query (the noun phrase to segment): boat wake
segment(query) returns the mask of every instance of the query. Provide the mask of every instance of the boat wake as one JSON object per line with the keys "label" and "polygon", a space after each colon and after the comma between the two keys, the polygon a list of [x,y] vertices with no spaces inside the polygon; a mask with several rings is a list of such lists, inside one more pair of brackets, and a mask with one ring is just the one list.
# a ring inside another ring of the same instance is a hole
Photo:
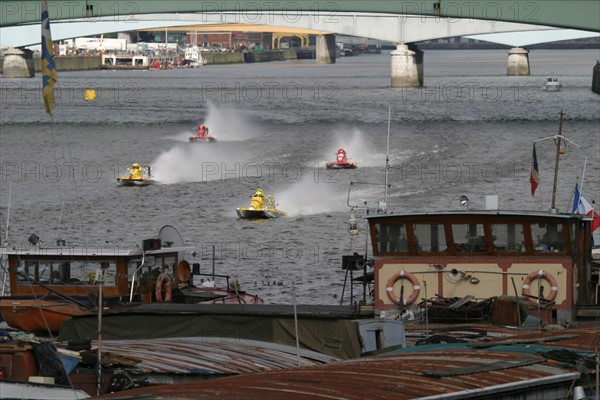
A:
{"label": "boat wake", "polygon": [[170,184],[194,182],[202,182],[222,180],[232,177],[236,170],[241,170],[241,166],[249,162],[245,153],[244,149],[221,146],[210,143],[195,144],[195,143],[176,146],[162,154],[151,164],[154,178],[163,184]]}
{"label": "boat wake", "polygon": [[342,211],[347,211],[346,200],[346,192],[339,189],[339,185],[320,181],[314,181],[313,176],[305,175],[300,181],[295,183],[288,188],[278,193],[277,196],[278,208],[286,211],[289,216],[309,215],[327,212]]}

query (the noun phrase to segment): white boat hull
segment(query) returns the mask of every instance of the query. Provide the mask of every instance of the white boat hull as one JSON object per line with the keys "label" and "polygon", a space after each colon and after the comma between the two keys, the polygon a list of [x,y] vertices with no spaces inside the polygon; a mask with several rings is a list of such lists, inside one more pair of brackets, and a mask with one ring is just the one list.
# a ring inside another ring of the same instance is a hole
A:
{"label": "white boat hull", "polygon": [[45,384],[40,384],[20,382],[4,381],[0,380],[0,397],[4,399],[54,400],[73,400],[91,398],[88,394],[83,391],[78,389],[61,386]]}

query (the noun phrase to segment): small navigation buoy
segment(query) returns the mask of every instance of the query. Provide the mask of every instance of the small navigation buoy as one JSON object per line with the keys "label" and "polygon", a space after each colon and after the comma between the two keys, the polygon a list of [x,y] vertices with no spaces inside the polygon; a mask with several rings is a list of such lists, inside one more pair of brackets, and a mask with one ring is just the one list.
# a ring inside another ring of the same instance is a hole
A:
{"label": "small navigation buoy", "polygon": [[86,89],[85,92],[84,97],[86,101],[92,101],[96,99],[96,91],[93,89]]}

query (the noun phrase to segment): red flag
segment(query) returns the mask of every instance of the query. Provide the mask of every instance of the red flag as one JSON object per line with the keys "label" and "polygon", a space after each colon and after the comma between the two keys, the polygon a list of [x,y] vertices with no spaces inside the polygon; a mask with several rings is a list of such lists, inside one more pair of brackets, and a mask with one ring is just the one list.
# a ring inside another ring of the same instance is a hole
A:
{"label": "red flag", "polygon": [[530,176],[531,190],[531,195],[534,196],[536,190],[539,184],[538,164],[537,159],[535,145],[534,143],[533,148],[533,163],[531,172]]}
{"label": "red flag", "polygon": [[593,232],[600,227],[600,217],[587,200],[583,196],[579,196],[578,202],[577,213],[587,215],[592,217],[591,230]]}

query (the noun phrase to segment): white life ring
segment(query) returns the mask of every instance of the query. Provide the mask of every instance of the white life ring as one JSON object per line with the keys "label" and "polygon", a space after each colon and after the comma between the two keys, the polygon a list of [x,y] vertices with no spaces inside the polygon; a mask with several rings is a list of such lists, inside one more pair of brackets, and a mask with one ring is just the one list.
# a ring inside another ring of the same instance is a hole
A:
{"label": "white life ring", "polygon": [[[415,302],[419,295],[420,291],[420,283],[414,275],[409,272],[405,271],[399,271],[390,278],[387,283],[386,287],[386,291],[388,296],[390,300],[396,304],[407,306]],[[401,299],[394,294],[394,285],[396,281],[401,279],[406,279],[412,283],[413,287],[413,292],[409,297],[405,299]]]}
{"label": "white life ring", "polygon": [[[548,301],[553,301],[557,296],[558,291],[558,287],[556,279],[550,274],[542,270],[534,271],[531,273],[524,279],[522,287],[522,293],[525,297],[530,295],[530,284],[533,280],[538,279],[544,279],[548,281],[551,285],[550,290],[550,294],[544,299]],[[533,303],[538,304],[541,300],[538,298],[528,297],[528,300]]]}

